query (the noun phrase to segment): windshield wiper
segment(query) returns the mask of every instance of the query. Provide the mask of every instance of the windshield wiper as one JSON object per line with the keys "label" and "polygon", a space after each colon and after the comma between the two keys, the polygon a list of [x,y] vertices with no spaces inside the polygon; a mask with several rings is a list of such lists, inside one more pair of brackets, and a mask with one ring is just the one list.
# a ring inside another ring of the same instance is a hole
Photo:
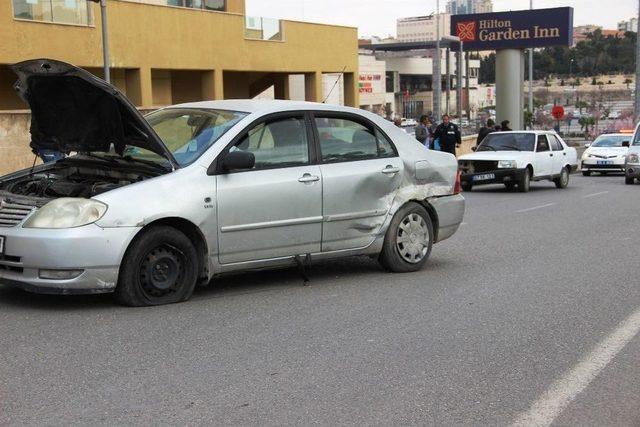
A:
{"label": "windshield wiper", "polygon": [[504,145],[500,147],[502,148],[513,149],[518,151],[522,151],[521,149],[515,146],[508,145]]}
{"label": "windshield wiper", "polygon": [[155,167],[161,169],[165,171],[169,169],[163,165],[159,163],[154,161],[141,159],[137,158],[127,155],[128,156],[123,156],[121,159],[128,162],[135,162]]}
{"label": "windshield wiper", "polygon": [[484,148],[490,149],[494,151],[497,151],[495,147],[488,145],[480,145],[476,151],[489,151],[487,150],[481,150]]}

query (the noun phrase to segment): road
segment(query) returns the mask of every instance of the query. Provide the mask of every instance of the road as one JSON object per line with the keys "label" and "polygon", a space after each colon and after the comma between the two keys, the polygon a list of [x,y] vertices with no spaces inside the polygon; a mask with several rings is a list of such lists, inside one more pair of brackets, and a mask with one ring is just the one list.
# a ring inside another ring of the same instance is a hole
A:
{"label": "road", "polygon": [[214,286],[199,290],[189,303],[140,310],[113,306],[108,296],[68,297],[35,296],[0,287],[0,425],[117,425],[128,424],[325,425],[362,424],[379,425],[508,425],[515,422],[564,425],[638,425],[640,421],[640,334],[640,296],[637,237],[640,226],[640,186],[624,186],[622,177],[573,176],[569,189],[559,191],[550,183],[534,183],[529,194],[507,193],[500,187],[478,188],[467,194],[468,212],[460,232],[453,239],[435,246],[430,262],[421,272],[403,275],[385,274],[372,259],[360,258],[323,263],[312,267],[310,286],[304,287],[295,269],[239,275],[219,280]]}

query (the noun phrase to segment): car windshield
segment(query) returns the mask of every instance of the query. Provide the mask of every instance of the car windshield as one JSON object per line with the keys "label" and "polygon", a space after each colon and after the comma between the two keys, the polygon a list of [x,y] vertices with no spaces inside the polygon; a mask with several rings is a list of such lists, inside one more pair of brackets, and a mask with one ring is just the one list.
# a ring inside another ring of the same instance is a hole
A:
{"label": "car windshield", "polygon": [[488,135],[477,148],[477,151],[534,151],[535,141],[535,135],[532,133],[494,133]]}
{"label": "car windshield", "polygon": [[630,136],[619,136],[607,135],[605,136],[601,136],[593,142],[592,147],[622,147],[623,141],[629,141]]}
{"label": "car windshield", "polygon": [[[228,131],[247,115],[247,113],[223,110],[186,108],[170,108],[157,111],[144,116],[175,158],[180,166],[186,166],[194,162]],[[166,159],[159,155],[147,150],[132,146],[127,146],[124,153],[124,157],[143,162],[148,161],[159,163],[167,163]]]}

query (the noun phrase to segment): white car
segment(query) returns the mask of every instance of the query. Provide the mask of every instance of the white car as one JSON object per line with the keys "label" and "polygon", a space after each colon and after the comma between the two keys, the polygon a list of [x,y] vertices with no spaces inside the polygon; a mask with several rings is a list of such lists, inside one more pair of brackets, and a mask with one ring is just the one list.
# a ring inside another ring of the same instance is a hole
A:
{"label": "white car", "polygon": [[502,183],[510,190],[517,186],[520,192],[528,192],[532,181],[551,180],[559,188],[567,188],[570,173],[577,169],[577,154],[575,148],[570,147],[553,131],[511,131],[509,132],[495,132],[488,135],[475,149],[474,153],[461,156],[459,160],[459,166],[461,173],[462,186],[465,191],[469,191],[475,186],[480,185]]}
{"label": "white car", "polygon": [[625,172],[625,160],[632,135],[623,133],[615,133],[613,134],[605,134],[600,136],[591,144],[586,145],[587,148],[583,154],[581,160],[581,168],[583,176],[589,176],[593,172],[597,172],[604,174],[611,172]]}

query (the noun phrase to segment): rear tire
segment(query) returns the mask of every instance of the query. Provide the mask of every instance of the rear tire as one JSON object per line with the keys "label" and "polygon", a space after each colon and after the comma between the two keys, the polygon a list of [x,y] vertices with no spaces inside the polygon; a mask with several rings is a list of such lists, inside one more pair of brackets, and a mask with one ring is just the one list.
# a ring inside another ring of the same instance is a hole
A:
{"label": "rear tire", "polygon": [[582,171],[582,175],[586,177],[587,177],[591,176],[591,172],[589,171]]}
{"label": "rear tire", "polygon": [[524,173],[518,184],[518,191],[524,193],[529,192],[530,188],[531,174],[531,169],[527,168]]}
{"label": "rear tire", "polygon": [[190,298],[194,290],[198,277],[198,255],[196,249],[187,236],[172,227],[162,226],[156,226],[145,231],[135,239],[126,252],[120,269],[120,273],[115,295],[117,302],[129,306],[151,306],[183,302]]}
{"label": "rear tire", "polygon": [[506,190],[510,192],[515,190],[516,184],[512,183],[507,183],[505,184]]}
{"label": "rear tire", "polygon": [[424,207],[414,202],[410,202],[405,205],[395,214],[387,231],[382,250],[379,257],[379,261],[386,270],[399,273],[408,272],[414,272],[420,270],[429,258],[432,249],[434,238],[433,224],[429,215]]}
{"label": "rear tire", "polygon": [[558,189],[564,189],[568,186],[569,182],[569,171],[565,166],[562,171],[560,177],[556,178],[553,180],[555,184]]}
{"label": "rear tire", "polygon": [[632,177],[625,176],[625,184],[628,185],[634,185],[635,183],[635,179],[636,178]]}

